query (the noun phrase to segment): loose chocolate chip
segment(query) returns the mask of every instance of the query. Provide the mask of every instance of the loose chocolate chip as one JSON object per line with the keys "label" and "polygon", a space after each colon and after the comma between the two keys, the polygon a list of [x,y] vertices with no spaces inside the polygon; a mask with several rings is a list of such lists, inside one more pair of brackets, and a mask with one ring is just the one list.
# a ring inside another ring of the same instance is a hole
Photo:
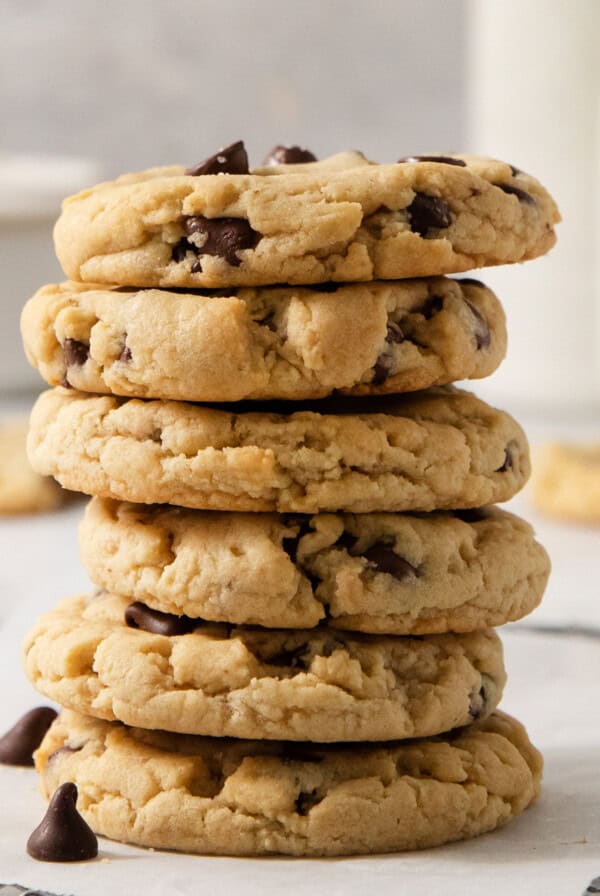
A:
{"label": "loose chocolate chip", "polygon": [[204,254],[222,257],[232,266],[238,266],[242,263],[237,253],[242,250],[256,247],[262,235],[254,230],[246,219],[238,218],[215,218],[211,219],[201,216],[189,216],[184,222],[188,236],[199,234],[205,238],[201,248],[192,243],[188,246],[198,255]]}
{"label": "loose chocolate chip", "polygon": [[183,635],[191,632],[198,626],[198,620],[183,615],[179,616],[173,614],[160,612],[149,607],[141,602],[135,601],[126,608],[124,616],[126,624],[130,627],[142,629],[151,633],[169,636]]}
{"label": "loose chocolate chip", "polygon": [[299,164],[317,161],[316,156],[308,150],[295,145],[294,146],[276,145],[270,152],[263,162],[265,166],[273,165],[294,164]]}
{"label": "loose chocolate chip", "polygon": [[119,361],[126,363],[132,361],[132,353],[130,348],[125,344],[119,357]]}
{"label": "loose chocolate chip", "polygon": [[444,303],[444,297],[438,296],[432,296],[425,302],[421,309],[421,313],[425,318],[426,320],[430,320],[433,316],[443,309]]}
{"label": "loose chocolate chip", "polygon": [[457,281],[458,283],[463,284],[476,286],[481,288],[485,288],[485,284],[481,281],[477,279],[468,277],[470,278],[459,278]]}
{"label": "loose chocolate chip", "polygon": [[83,342],[69,338],[65,338],[63,345],[64,355],[67,366],[82,366],[87,360],[89,356],[89,345]]}
{"label": "loose chocolate chip", "polygon": [[184,260],[189,250],[192,251],[196,248],[190,245],[185,237],[183,237],[172,247],[172,260],[178,263]]}
{"label": "loose chocolate chip", "polygon": [[491,343],[491,334],[486,320],[481,313],[469,300],[465,299],[465,302],[469,308],[475,319],[476,325],[474,333],[477,351],[489,347]]}
{"label": "loose chocolate chip", "polygon": [[527,204],[535,204],[535,200],[533,196],[520,188],[510,184],[494,184],[504,192],[511,195],[515,195],[518,199],[518,200]]}
{"label": "loose chocolate chip", "polygon": [[449,206],[442,198],[421,193],[416,193],[411,205],[407,208],[411,230],[425,238],[431,228],[441,229],[446,228],[453,222]]}
{"label": "loose chocolate chip", "polygon": [[472,720],[474,721],[478,719],[484,714],[487,705],[485,689],[482,685],[478,692],[473,693],[471,696],[469,708],[469,714]]}
{"label": "loose chocolate chip", "polygon": [[306,816],[312,807],[319,803],[320,799],[317,795],[316,788],[309,792],[300,792],[295,802],[295,810],[298,815],[302,816]]}
{"label": "loose chocolate chip", "polygon": [[0,763],[19,766],[33,766],[33,753],[40,745],[47,731],[57,715],[56,711],[49,707],[38,707],[31,710],[21,717],[17,722],[0,740]]}
{"label": "loose chocolate chip", "polygon": [[466,163],[463,160],[451,157],[440,155],[418,155],[416,156],[410,156],[401,158],[397,161],[400,163],[409,162],[433,162],[463,167],[466,167]]}
{"label": "loose chocolate chip", "polygon": [[196,176],[205,175],[213,175],[221,173],[236,174],[245,174],[249,173],[249,166],[247,153],[243,141],[237,141],[221,149],[215,154],[210,157],[185,171],[186,175]]}
{"label": "loose chocolate chip", "polygon": [[473,509],[453,510],[452,515],[466,523],[472,523],[481,521],[487,518],[489,516],[484,508],[471,508]]}
{"label": "loose chocolate chip", "polygon": [[274,654],[266,660],[267,664],[279,667],[289,667],[300,670],[306,670],[308,666],[305,656],[307,649],[307,644],[302,644],[297,647],[289,649],[282,649]]}
{"label": "loose chocolate chip", "polygon": [[380,542],[377,542],[364,552],[363,557],[380,572],[389,574],[399,581],[407,581],[416,579],[418,576],[418,571],[411,564],[394,552],[390,546]]}
{"label": "loose chocolate chip", "polygon": [[27,843],[27,852],[31,857],[40,861],[57,862],[66,862],[81,861],[94,858],[98,855],[98,844],[96,836],[78,812],[76,806],[78,792],[75,784],[68,782],[61,785],[54,794],[43,820],[30,836]]}
{"label": "loose chocolate chip", "polygon": [[506,447],[504,460],[501,466],[494,471],[502,473],[506,472],[514,468],[514,461],[513,448],[515,447],[513,443],[509,443]]}

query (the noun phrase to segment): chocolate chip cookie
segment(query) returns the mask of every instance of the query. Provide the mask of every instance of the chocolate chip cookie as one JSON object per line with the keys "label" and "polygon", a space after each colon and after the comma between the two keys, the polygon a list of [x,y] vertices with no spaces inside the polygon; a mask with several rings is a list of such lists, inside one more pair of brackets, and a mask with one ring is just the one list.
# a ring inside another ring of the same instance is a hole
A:
{"label": "chocolate chip cookie", "polygon": [[520,427],[508,414],[494,409],[467,393],[446,386],[404,397],[338,398],[310,403],[244,403],[221,409],[180,402],[127,400],[95,396],[60,388],[43,393],[33,410],[28,444],[31,463],[39,472],[54,475],[66,487],[96,495],[144,503],[168,503],[203,509],[316,513],[321,510],[358,512],[451,509],[474,507],[508,499],[522,487],[529,474],[528,444]]}
{"label": "chocolate chip cookie", "polygon": [[65,501],[66,494],[54,479],[35,473],[27,457],[26,450],[27,424],[26,420],[10,420],[0,423],[0,516],[5,515],[9,516],[22,514],[46,512],[56,509]]}
{"label": "chocolate chip cookie", "polygon": [[51,385],[67,384],[86,392],[195,401],[236,401],[246,399],[320,399],[336,390],[352,394],[372,394],[411,391],[464,379],[485,377],[495,370],[506,352],[505,314],[493,293],[477,281],[434,278],[427,280],[377,282],[354,285],[323,284],[313,289],[294,287],[185,292],[101,288],[73,283],[45,286],[26,304],[22,319],[23,338],[29,360]]}
{"label": "chocolate chip cookie", "polygon": [[283,631],[220,625],[159,614],[139,603],[130,604],[128,599],[101,592],[98,596],[70,598],[39,620],[24,645],[27,676],[41,693],[64,706],[96,717],[152,729],[216,736],[315,741],[382,740],[428,736],[486,717],[499,703],[505,680],[501,642],[494,631],[398,638],[333,631],[327,629]]}
{"label": "chocolate chip cookie", "polygon": [[373,513],[305,516],[203,512],[165,506],[151,507],[96,498],[89,503],[80,528],[81,556],[91,578],[97,585],[163,612],[214,621],[282,628],[312,628],[326,619],[332,627],[382,634],[424,634],[471,631],[516,620],[534,609],[543,594],[550,568],[549,558],[526,522],[498,508],[421,515]]}
{"label": "chocolate chip cookie", "polygon": [[537,507],[543,512],[558,517],[583,523],[596,524],[600,523],[600,442],[591,443],[554,443],[544,445],[536,452],[534,474],[532,481],[532,496]]}
{"label": "chocolate chip cookie", "polygon": [[359,153],[349,152],[320,161],[270,165],[251,171],[239,159],[209,160],[190,169],[179,166],[155,168],[98,185],[66,200],[54,232],[58,258],[70,280],[149,287],[219,287],[400,279],[464,271],[476,267],[524,261],[545,253],[555,244],[554,226],[560,219],[554,200],[537,180],[503,162],[470,156],[405,158],[394,164],[375,164]]}
{"label": "chocolate chip cookie", "polygon": [[403,743],[330,745],[214,739],[148,731],[96,720],[65,710],[52,726],[35,758],[46,798],[63,782],[75,782],[79,790],[79,809],[97,834],[142,846],[191,852],[251,856],[277,853],[298,856],[328,856],[413,850],[471,837],[501,826],[526,809],[539,793],[543,761],[518,721],[500,712],[447,736]]}

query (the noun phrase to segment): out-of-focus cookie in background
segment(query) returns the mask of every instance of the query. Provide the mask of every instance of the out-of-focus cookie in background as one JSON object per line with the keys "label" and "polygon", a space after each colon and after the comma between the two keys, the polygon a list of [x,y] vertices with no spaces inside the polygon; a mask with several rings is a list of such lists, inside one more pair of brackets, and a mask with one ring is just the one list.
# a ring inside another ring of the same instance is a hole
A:
{"label": "out-of-focus cookie in background", "polygon": [[0,517],[47,512],[57,509],[72,497],[72,493],[66,492],[53,478],[40,475],[33,471],[28,460],[26,450],[26,441],[28,422],[26,418],[11,418],[0,422]]}

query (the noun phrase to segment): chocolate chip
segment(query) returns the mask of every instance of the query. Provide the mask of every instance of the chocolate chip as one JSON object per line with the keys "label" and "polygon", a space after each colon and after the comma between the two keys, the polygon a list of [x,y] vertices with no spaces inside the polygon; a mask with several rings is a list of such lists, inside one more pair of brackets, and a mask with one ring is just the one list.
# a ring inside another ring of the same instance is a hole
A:
{"label": "chocolate chip", "polygon": [[516,176],[521,173],[521,169],[520,169],[513,165],[509,165],[510,168],[513,176]]}
{"label": "chocolate chip", "polygon": [[155,610],[136,600],[126,608],[124,616],[126,624],[130,627],[142,629],[150,633],[171,636],[183,635],[191,632],[198,626],[198,621],[184,615],[180,616]]}
{"label": "chocolate chip", "polygon": [[33,766],[33,753],[40,745],[49,727],[57,716],[57,712],[53,708],[41,706],[31,710],[21,717],[13,727],[0,738],[0,763],[19,766]]}
{"label": "chocolate chip", "polygon": [[395,321],[390,321],[387,326],[386,337],[386,342],[389,344],[399,344],[403,342],[405,338],[405,336],[400,326]]}
{"label": "chocolate chip", "polygon": [[466,285],[471,285],[476,286],[482,288],[486,288],[484,283],[478,279],[472,278],[466,278],[459,278],[456,282]]}
{"label": "chocolate chip", "polygon": [[411,230],[425,238],[431,228],[441,229],[446,228],[453,222],[449,206],[442,198],[417,192],[411,204],[407,209]]}
{"label": "chocolate chip", "polygon": [[188,252],[196,248],[190,245],[185,237],[183,237],[172,247],[172,260],[178,263],[182,262],[185,258]]}
{"label": "chocolate chip", "polygon": [[63,755],[72,754],[80,751],[84,747],[82,746],[73,747],[68,745],[64,745],[49,755],[47,761],[49,763],[55,760],[58,756]]}
{"label": "chocolate chip", "polygon": [[352,556],[356,556],[355,549],[359,539],[348,532],[344,531],[335,544],[335,547],[340,547],[345,549]]}
{"label": "chocolate chip", "polygon": [[261,238],[261,234],[254,230],[246,219],[238,218],[216,218],[210,219],[203,216],[191,216],[183,220],[188,236],[199,234],[205,238],[201,247],[188,243],[189,248],[197,255],[209,255],[222,257],[232,266],[238,266],[242,263],[237,253],[242,250],[254,248]]}
{"label": "chocolate chip", "polygon": [[[373,377],[371,381],[373,385],[380,385],[388,379],[390,371],[391,357],[384,352],[380,355],[375,364]],[[405,336],[400,326],[395,321],[390,321],[387,326],[385,341],[388,345],[395,344],[399,344],[404,341]]]}
{"label": "chocolate chip", "polygon": [[291,146],[277,145],[270,152],[263,162],[265,166],[273,165],[292,164],[299,164],[317,161],[316,156],[308,150],[295,145]]}
{"label": "chocolate chip", "polygon": [[312,807],[319,803],[321,801],[317,794],[316,788],[309,792],[300,792],[295,802],[295,810],[298,815],[302,816],[306,816]]}
{"label": "chocolate chip", "polygon": [[469,714],[472,720],[474,721],[478,719],[483,715],[487,708],[487,702],[485,689],[483,685],[482,685],[478,692],[475,692],[471,695],[469,709]]}
{"label": "chocolate chip", "polygon": [[98,855],[98,844],[96,836],[77,810],[76,805],[78,792],[75,783],[68,782],[61,785],[54,794],[42,822],[33,832],[27,841],[27,852],[31,857],[40,861],[57,862],[66,862],[81,861],[94,858]]}
{"label": "chocolate chip", "polygon": [[87,360],[89,356],[89,345],[83,342],[73,339],[67,337],[64,341],[63,346],[65,361],[68,366],[82,366]]}
{"label": "chocolate chip", "polygon": [[185,171],[186,175],[196,176],[205,175],[213,175],[221,173],[234,174],[245,174],[249,173],[249,166],[247,153],[243,141],[237,141],[221,149],[215,154],[203,161]]}
{"label": "chocolate chip", "polygon": [[535,204],[535,200],[533,196],[520,188],[510,184],[496,184],[494,185],[507,194],[514,195],[522,202],[529,204]]}
{"label": "chocolate chip", "polygon": [[426,301],[422,307],[420,313],[424,316],[426,320],[430,320],[433,316],[443,309],[444,305],[444,297],[438,296],[433,296],[426,300]]}
{"label": "chocolate chip", "polygon": [[487,518],[489,516],[484,508],[471,508],[473,509],[453,510],[452,512],[453,516],[467,523],[473,523],[481,521]]}
{"label": "chocolate chip", "polygon": [[407,581],[416,579],[418,576],[418,571],[411,564],[394,552],[390,546],[381,542],[377,542],[364,552],[363,556],[371,565],[375,566],[378,572],[387,573],[399,581]]}
{"label": "chocolate chip", "polygon": [[289,667],[300,670],[306,670],[308,666],[305,656],[307,649],[307,644],[302,644],[294,648],[288,649],[283,648],[264,661],[269,665],[280,667]]}
{"label": "chocolate chip", "polygon": [[466,167],[466,163],[463,160],[441,155],[419,155],[415,156],[410,156],[401,158],[397,161],[400,163],[409,162],[433,162],[463,167]]}
{"label": "chocolate chip", "polygon": [[194,273],[201,273],[203,269],[200,260],[196,260],[192,265],[191,268],[191,272]]}
{"label": "chocolate chip", "polygon": [[132,353],[130,348],[125,344],[119,357],[119,361],[126,363],[132,361]]}
{"label": "chocolate chip", "polygon": [[491,334],[486,320],[479,310],[471,302],[465,298],[465,302],[469,308],[475,319],[476,325],[474,333],[477,351],[489,347],[491,343]]}
{"label": "chocolate chip", "polygon": [[514,458],[513,451],[516,446],[516,443],[512,442],[506,446],[504,460],[501,466],[494,471],[496,472],[503,473],[513,469],[514,467]]}

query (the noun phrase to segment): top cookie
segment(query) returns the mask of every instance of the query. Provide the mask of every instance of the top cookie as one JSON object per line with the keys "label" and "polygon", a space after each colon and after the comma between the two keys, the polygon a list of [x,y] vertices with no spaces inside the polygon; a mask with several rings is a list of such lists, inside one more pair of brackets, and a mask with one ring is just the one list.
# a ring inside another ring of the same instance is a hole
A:
{"label": "top cookie", "polygon": [[321,161],[266,166],[249,172],[237,144],[236,155],[230,147],[218,157],[187,170],[180,166],[159,167],[101,184],[66,200],[54,232],[57,256],[70,279],[87,282],[156,287],[220,287],[408,278],[463,271],[477,267],[523,261],[546,253],[555,243],[553,226],[560,218],[555,202],[537,180],[504,162],[470,156],[430,157],[389,164],[374,164],[358,152],[342,153]]}

